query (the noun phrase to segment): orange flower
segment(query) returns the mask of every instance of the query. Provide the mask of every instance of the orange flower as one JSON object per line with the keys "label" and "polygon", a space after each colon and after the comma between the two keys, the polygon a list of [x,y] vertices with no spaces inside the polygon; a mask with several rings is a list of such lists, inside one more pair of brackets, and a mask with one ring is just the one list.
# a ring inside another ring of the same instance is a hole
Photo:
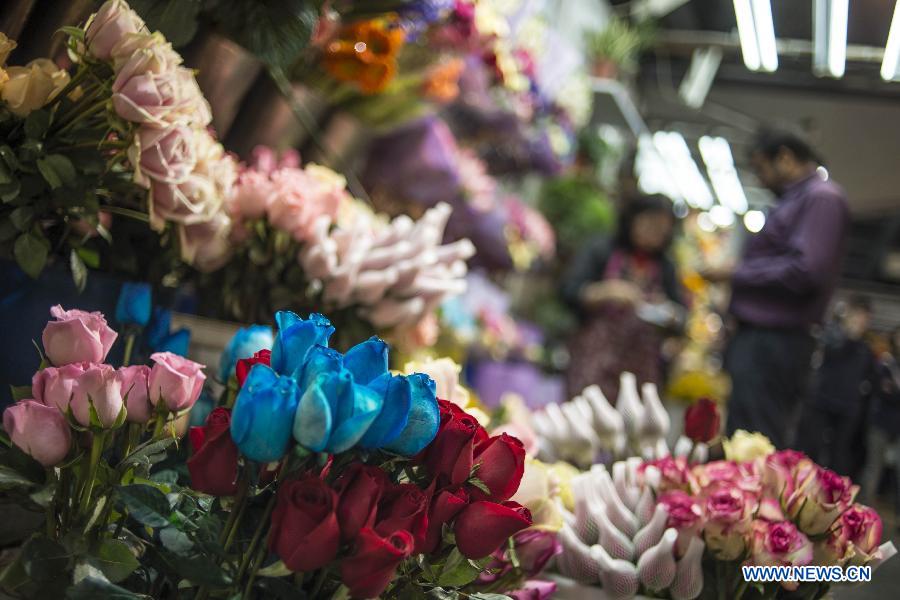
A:
{"label": "orange flower", "polygon": [[396,57],[405,40],[404,33],[393,18],[385,18],[353,23],[342,28],[337,38],[328,45],[325,51],[324,68],[336,79],[357,84],[364,93],[373,94],[384,90],[396,73],[397,68]]}
{"label": "orange flower", "polygon": [[454,100],[459,94],[458,80],[464,68],[464,61],[458,58],[443,62],[430,69],[422,85],[422,92],[425,97],[440,103],[448,103]]}

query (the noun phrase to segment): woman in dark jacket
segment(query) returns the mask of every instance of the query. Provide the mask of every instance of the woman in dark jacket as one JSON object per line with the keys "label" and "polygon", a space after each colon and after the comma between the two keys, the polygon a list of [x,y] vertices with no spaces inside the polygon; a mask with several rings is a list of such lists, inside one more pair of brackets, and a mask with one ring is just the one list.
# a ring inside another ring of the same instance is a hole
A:
{"label": "woman in dark jacket", "polygon": [[[885,464],[885,457],[892,449],[895,461],[900,460],[900,384],[900,327],[892,332],[890,343],[891,351],[880,358],[877,369],[878,375],[873,389],[873,403],[866,445],[866,459],[861,483],[863,500],[870,505],[874,502]],[[895,475],[896,484],[894,497],[895,507],[900,511],[900,476]],[[900,473],[900,465],[894,464],[895,473]]]}
{"label": "woman in dark jacket", "polygon": [[676,222],[669,199],[660,195],[638,196],[627,203],[620,216],[614,239],[599,239],[588,244],[576,258],[565,278],[561,290],[565,301],[578,313],[580,324],[570,344],[570,363],[567,375],[567,387],[571,398],[589,385],[598,383],[606,396],[614,400],[618,393],[619,374],[624,370],[635,374],[639,382],[661,383],[663,372],[661,345],[667,330],[677,329],[683,321],[683,298],[676,267],[667,254],[673,238]]}

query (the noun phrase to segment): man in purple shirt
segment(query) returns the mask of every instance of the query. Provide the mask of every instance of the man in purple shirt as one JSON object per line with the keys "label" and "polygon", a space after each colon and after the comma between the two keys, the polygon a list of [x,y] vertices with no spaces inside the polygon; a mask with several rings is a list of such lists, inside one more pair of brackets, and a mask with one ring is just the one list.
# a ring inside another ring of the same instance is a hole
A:
{"label": "man in purple shirt", "polygon": [[821,323],[838,279],[849,216],[844,192],[838,185],[820,175],[817,169],[820,163],[810,146],[793,134],[766,130],[757,137],[750,160],[761,182],[778,196],[778,203],[769,214],[764,229],[750,239],[736,268],[711,270],[703,274],[711,281],[730,281],[733,290],[729,312],[738,324],[726,354],[726,367],[732,379],[732,391],[728,407],[727,431],[730,435],[737,429],[762,432],[778,447],[785,448],[791,443],[796,414],[809,377],[811,354],[815,346],[810,331],[812,326]]}

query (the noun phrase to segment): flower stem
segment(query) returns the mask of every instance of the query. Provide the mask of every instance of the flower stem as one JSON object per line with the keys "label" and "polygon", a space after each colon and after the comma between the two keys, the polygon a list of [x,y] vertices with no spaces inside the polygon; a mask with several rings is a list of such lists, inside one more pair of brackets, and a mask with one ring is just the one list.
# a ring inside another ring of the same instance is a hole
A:
{"label": "flower stem", "polygon": [[328,569],[322,568],[319,572],[315,581],[314,587],[310,597],[313,598],[318,598],[322,587],[328,574]]}
{"label": "flower stem", "polygon": [[94,435],[91,447],[91,454],[88,472],[81,498],[79,510],[79,514],[82,514],[88,510],[90,506],[90,501],[97,472],[108,432],[104,430]]}
{"label": "flower stem", "polygon": [[245,573],[251,559],[255,553],[256,547],[269,523],[270,517],[274,509],[276,503],[277,495],[273,493],[267,504],[266,508],[252,539],[250,545],[245,552],[238,570],[238,574],[234,581],[240,581]]}
{"label": "flower stem", "polygon": [[161,435],[163,432],[168,416],[167,411],[162,411],[157,414],[157,417],[155,423],[154,430],[152,438],[154,440],[161,439]]}
{"label": "flower stem", "polygon": [[249,487],[249,483],[245,468],[241,472],[238,483],[238,490],[235,498],[233,507],[228,520],[220,536],[219,544],[223,546],[223,553],[227,551],[233,541],[237,529],[247,503],[247,495]]}
{"label": "flower stem", "polygon": [[135,335],[133,331],[126,336],[124,352],[122,366],[129,366],[131,357],[135,340]]}
{"label": "flower stem", "polygon": [[265,557],[265,553],[266,549],[265,545],[262,545],[257,552],[249,578],[242,597],[244,599],[250,598],[253,584],[257,573]]}

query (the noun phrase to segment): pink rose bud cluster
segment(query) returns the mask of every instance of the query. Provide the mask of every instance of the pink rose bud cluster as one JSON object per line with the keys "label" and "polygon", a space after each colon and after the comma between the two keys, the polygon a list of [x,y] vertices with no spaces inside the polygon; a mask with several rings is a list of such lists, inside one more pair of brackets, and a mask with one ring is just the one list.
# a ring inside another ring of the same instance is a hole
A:
{"label": "pink rose bud cluster", "polygon": [[45,353],[51,365],[35,373],[32,379],[31,398],[20,401],[6,409],[3,416],[3,425],[15,445],[45,466],[54,466],[63,461],[69,452],[74,437],[67,418],[69,414],[82,427],[112,428],[126,420],[133,423],[147,423],[152,419],[156,405],[162,402],[169,411],[178,412],[191,408],[198,398],[205,380],[201,365],[171,353],[158,353],[151,356],[155,366],[138,365],[116,368],[104,362],[118,334],[108,326],[103,313],[67,310],[58,305],[51,308],[52,319],[45,327],[42,337]]}
{"label": "pink rose bud cluster", "polygon": [[452,208],[442,203],[430,209],[416,222],[404,214],[389,222],[359,206],[358,201],[351,201],[347,207],[350,217],[338,222],[333,228],[324,220],[317,221],[310,242],[301,249],[299,260],[308,276],[322,283],[324,301],[337,308],[358,305],[362,314],[379,329],[413,327],[445,299],[465,292],[466,260],[474,254],[474,246],[466,239],[447,244],[442,243],[444,230]]}
{"label": "pink rose bud cluster", "polygon": [[191,70],[182,64],[182,58],[158,31],[151,33],[138,15],[122,0],[109,0],[88,20],[85,30],[86,49],[94,58],[111,63],[115,74],[112,90],[112,104],[117,116],[139,126],[128,155],[135,172],[135,182],[150,190],[150,224],[160,232],[171,222],[177,226],[183,260],[203,270],[211,270],[223,265],[231,252],[227,240],[232,223],[223,210],[236,178],[236,162],[207,130],[212,118],[210,107],[203,95]]}

